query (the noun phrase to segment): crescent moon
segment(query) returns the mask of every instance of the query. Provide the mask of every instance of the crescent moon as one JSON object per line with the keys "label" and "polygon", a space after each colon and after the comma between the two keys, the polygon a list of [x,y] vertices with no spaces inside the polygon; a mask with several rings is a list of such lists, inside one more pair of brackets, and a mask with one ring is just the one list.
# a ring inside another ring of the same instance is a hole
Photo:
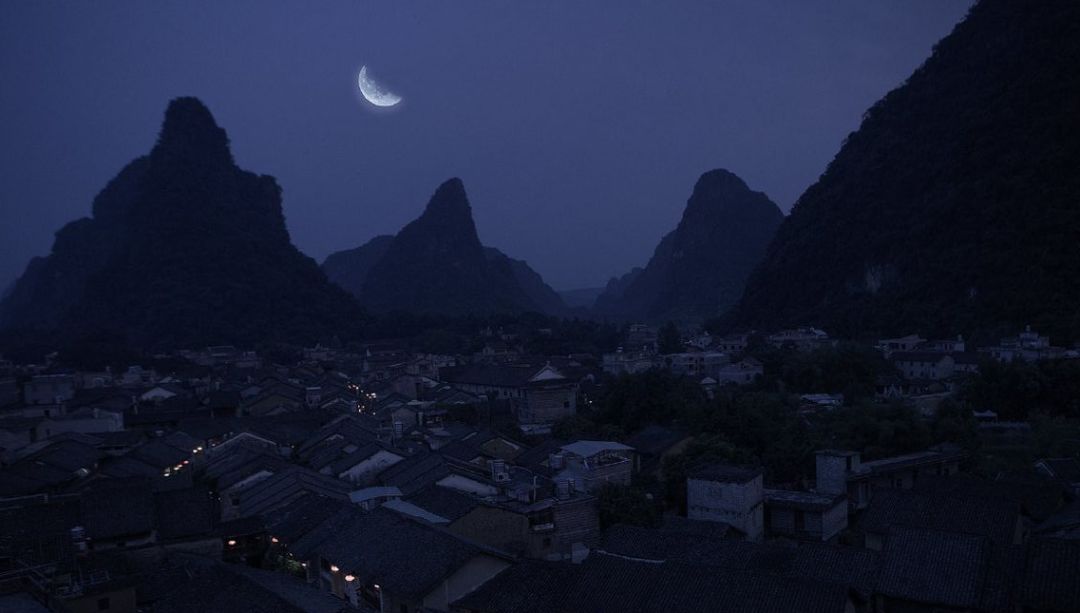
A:
{"label": "crescent moon", "polygon": [[386,90],[379,86],[367,73],[366,66],[362,66],[359,72],[358,79],[359,88],[364,98],[372,104],[378,107],[392,107],[402,101],[401,97]]}

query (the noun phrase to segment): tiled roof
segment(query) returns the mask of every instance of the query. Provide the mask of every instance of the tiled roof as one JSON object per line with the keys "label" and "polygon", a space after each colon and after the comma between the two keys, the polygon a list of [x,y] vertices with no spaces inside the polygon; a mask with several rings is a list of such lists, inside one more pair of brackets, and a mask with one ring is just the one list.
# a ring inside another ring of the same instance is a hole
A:
{"label": "tiled roof", "polygon": [[209,491],[204,486],[186,489],[155,493],[154,499],[158,537],[164,540],[211,536],[217,524],[218,506]]}
{"label": "tiled roof", "polygon": [[1050,539],[1034,539],[1028,544],[1020,597],[1023,605],[1032,609],[1052,611],[1080,611],[1080,540]]}
{"label": "tiled roof", "polygon": [[688,435],[683,432],[655,424],[650,424],[627,439],[626,443],[640,453],[657,456],[662,454],[676,444],[685,439]]}
{"label": "tiled roof", "polygon": [[843,495],[836,496],[804,491],[792,490],[764,489],[764,496],[767,504],[778,507],[793,508],[815,511],[825,511],[845,502],[847,498]]}
{"label": "tiled roof", "polygon": [[439,376],[441,380],[454,384],[470,384],[509,388],[522,387],[528,384],[530,379],[544,366],[528,365],[501,365],[471,364],[462,366],[440,369]]}
{"label": "tiled roof", "polygon": [[601,549],[607,552],[633,558],[707,566],[728,571],[745,571],[760,574],[812,580],[849,586],[865,594],[872,593],[878,566],[878,553],[867,549],[835,545],[807,544],[795,547],[779,544],[730,540],[721,535],[706,535],[698,531],[682,530],[678,528],[652,529],[621,525],[615,525],[605,533]]}
{"label": "tiled roof", "polygon": [[407,498],[407,501],[425,510],[450,520],[454,521],[466,515],[482,503],[468,494],[452,489],[436,485],[431,485],[424,488]]}
{"label": "tiled roof", "polygon": [[308,494],[281,508],[270,517],[267,523],[267,529],[271,536],[276,537],[284,543],[290,545],[316,528],[330,517],[348,507],[350,503],[339,500],[328,498],[314,494]]}
{"label": "tiled roof", "polygon": [[26,459],[47,465],[56,469],[73,472],[81,468],[91,468],[105,455],[94,446],[72,440],[62,440],[51,444],[32,454]]}
{"label": "tiled roof", "polygon": [[1073,484],[1080,483],[1080,461],[1075,458],[1046,458],[1039,461],[1043,464],[1052,472],[1054,477]]}
{"label": "tiled roof", "polygon": [[454,603],[455,607],[472,611],[507,613],[556,613],[566,610],[567,594],[577,582],[581,567],[570,563],[523,560],[503,571],[476,590]]}
{"label": "tiled roof", "polygon": [[894,526],[972,534],[986,536],[999,545],[1007,545],[1013,542],[1020,508],[1014,503],[964,496],[953,496],[887,489],[876,489],[870,504],[858,524],[860,529],[869,533],[885,534]]}
{"label": "tiled roof", "polygon": [[635,561],[620,557],[597,553],[589,556],[581,566],[581,574],[560,610],[567,611],[585,610],[598,612],[655,611],[673,613],[709,611],[719,613],[760,613],[784,611],[788,613],[820,613],[844,611],[849,601],[847,587],[814,581],[760,574],[736,570],[721,571],[705,566]]}
{"label": "tiled roof", "polygon": [[320,529],[323,540],[311,548],[322,558],[357,576],[361,581],[377,583],[388,593],[416,597],[424,596],[468,561],[485,552],[481,548],[443,531],[384,509],[362,512],[355,509],[348,509],[328,519]]}
{"label": "tiled roof", "polygon": [[906,362],[937,363],[949,355],[948,354],[936,352],[922,351],[912,351],[910,352],[894,352],[890,355],[890,359],[894,362]]}
{"label": "tiled roof", "polygon": [[965,496],[1017,504],[1025,514],[1036,520],[1042,520],[1050,516],[1061,507],[1064,493],[1060,484],[1050,479],[1033,477],[1027,478],[1004,476],[995,480],[991,480],[963,473],[950,476],[920,475],[913,488],[915,491],[944,496]]}
{"label": "tiled roof", "polygon": [[877,591],[887,596],[924,604],[966,608],[974,608],[980,603],[989,560],[991,543],[985,536],[928,530],[894,527],[889,531],[882,557],[882,562]]}
{"label": "tiled roof", "polygon": [[80,503],[81,513],[88,537],[92,540],[97,539],[110,539],[149,533],[154,529],[155,514],[150,481],[142,478],[130,478],[128,479],[111,479],[100,481],[83,493]]}
{"label": "tiled roof", "polygon": [[425,453],[408,457],[384,470],[378,475],[378,479],[382,484],[398,487],[406,497],[410,496],[427,486],[450,474],[445,459],[436,453]]}
{"label": "tiled roof", "polygon": [[153,466],[161,470],[167,467],[174,466],[190,458],[191,451],[182,451],[161,440],[153,439],[131,450],[128,455],[133,458]]}
{"label": "tiled roof", "polygon": [[713,464],[691,470],[689,477],[693,479],[739,483],[746,483],[763,474],[761,468],[751,468],[721,464]]}
{"label": "tiled roof", "polygon": [[267,515],[303,496],[308,493],[312,493],[340,500],[346,499],[351,488],[346,482],[299,467],[294,467],[275,474],[245,490],[240,505],[240,516]]}
{"label": "tiled roof", "polygon": [[188,613],[192,611],[203,613],[258,613],[272,611],[276,613],[332,613],[345,610],[343,604],[324,592],[319,591],[286,574],[243,569],[204,558],[173,555],[168,567],[158,570],[151,579],[155,589],[152,598],[154,613]]}

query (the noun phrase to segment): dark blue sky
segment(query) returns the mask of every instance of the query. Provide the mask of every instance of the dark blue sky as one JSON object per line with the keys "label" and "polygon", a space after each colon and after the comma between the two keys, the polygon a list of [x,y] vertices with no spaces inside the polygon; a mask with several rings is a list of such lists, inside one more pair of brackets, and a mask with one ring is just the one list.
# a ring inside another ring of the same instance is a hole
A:
{"label": "dark blue sky", "polygon": [[[787,210],[825,167],[868,106],[907,77],[967,11],[969,0],[686,1],[345,2],[195,1],[62,3],[6,0],[0,12],[0,286],[16,278],[31,256],[46,254],[60,225],[89,213],[92,198],[125,163],[151,149],[168,99],[185,94],[203,98],[230,135],[236,160],[247,169],[276,176],[283,188],[285,213],[294,244],[315,259],[398,229],[417,215],[439,182],[456,175],[465,181],[482,241],[528,261],[557,289],[595,286],[647,260],[660,237],[675,226],[697,175],[714,167],[727,167]],[[355,77],[362,64],[405,101],[390,113],[377,113],[359,99]]]}

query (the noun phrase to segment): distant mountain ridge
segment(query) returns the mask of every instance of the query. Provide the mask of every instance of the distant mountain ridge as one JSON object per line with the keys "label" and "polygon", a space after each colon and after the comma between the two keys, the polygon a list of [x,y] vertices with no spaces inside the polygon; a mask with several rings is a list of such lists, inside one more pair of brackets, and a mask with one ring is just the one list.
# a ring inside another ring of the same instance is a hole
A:
{"label": "distant mountain ridge", "polygon": [[983,334],[996,337],[1030,324],[1062,341],[1080,341],[1080,171],[1080,2],[981,0],[953,32],[937,44],[931,57],[902,84],[868,110],[858,131],[851,134],[819,180],[800,197],[750,281],[729,324],[752,329],[814,324],[838,336],[869,337],[917,332],[927,335]]}
{"label": "distant mountain ridge", "polygon": [[0,305],[0,328],[53,332],[66,337],[101,334],[136,347],[176,347],[204,343],[250,344],[266,341],[311,342],[356,330],[364,315],[354,300],[327,280],[314,261],[300,253],[290,242],[281,207],[281,191],[274,178],[241,170],[234,163],[225,131],[217,125],[208,109],[196,98],[177,98],[168,105],[160,135],[150,154],[130,162],[94,199],[91,217],[70,222],[58,231],[50,256],[35,258]]}
{"label": "distant mountain ridge", "polygon": [[329,278],[351,293],[366,306],[376,311],[392,311],[396,310],[454,315],[533,311],[550,314],[561,314],[566,310],[562,300],[525,261],[510,258],[495,248],[485,247],[480,243],[463,183],[455,178],[443,183],[435,192],[421,216],[407,225],[395,236],[380,236],[357,248],[332,254],[323,262],[323,269]]}
{"label": "distant mountain ridge", "polygon": [[677,228],[663,237],[646,266],[611,281],[597,300],[594,309],[600,316],[657,322],[672,320],[682,322],[699,322],[718,315],[732,305],[740,296],[746,279],[763,254],[784,216],[778,207],[763,193],[753,191],[736,175],[726,170],[716,169],[703,174],[696,183]]}

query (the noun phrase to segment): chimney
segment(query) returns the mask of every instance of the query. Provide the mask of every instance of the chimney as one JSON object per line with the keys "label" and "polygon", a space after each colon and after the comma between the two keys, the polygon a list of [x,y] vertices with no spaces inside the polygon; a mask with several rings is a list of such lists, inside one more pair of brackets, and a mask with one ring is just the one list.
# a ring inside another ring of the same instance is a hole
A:
{"label": "chimney", "polygon": [[816,451],[816,484],[815,489],[820,493],[832,495],[847,495],[847,478],[850,473],[857,472],[860,467],[860,456],[857,452],[829,450]]}
{"label": "chimney", "polygon": [[492,479],[497,482],[505,481],[509,480],[509,474],[507,473],[505,460],[501,459],[496,459],[491,461],[491,467]]}
{"label": "chimney", "polygon": [[87,541],[85,528],[81,526],[76,526],[70,529],[70,534],[76,554],[81,556],[87,554]]}
{"label": "chimney", "polygon": [[393,432],[394,440],[400,440],[403,436],[403,422],[395,420],[393,423]]}
{"label": "chimney", "polygon": [[570,498],[571,490],[570,479],[560,479],[557,483],[557,498],[561,500],[565,500]]}
{"label": "chimney", "polygon": [[559,471],[563,469],[565,465],[565,455],[560,452],[550,454],[549,459],[549,465],[551,469],[555,471]]}

